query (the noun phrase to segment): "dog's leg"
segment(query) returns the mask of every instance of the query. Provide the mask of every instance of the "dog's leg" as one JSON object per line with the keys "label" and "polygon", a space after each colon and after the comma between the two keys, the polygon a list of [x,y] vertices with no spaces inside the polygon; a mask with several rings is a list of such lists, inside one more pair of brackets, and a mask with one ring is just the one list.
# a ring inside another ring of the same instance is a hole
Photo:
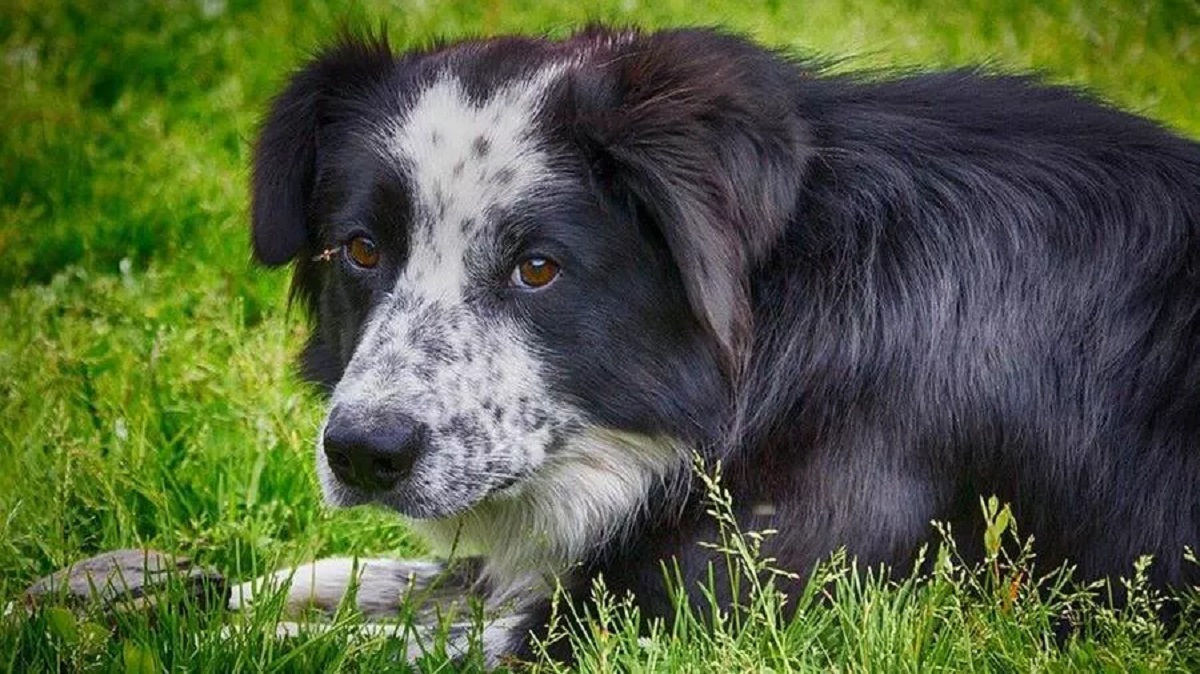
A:
{"label": "dog's leg", "polygon": [[353,587],[356,605],[369,621],[400,617],[401,609],[407,607],[419,616],[433,611],[464,610],[474,588],[478,565],[474,560],[460,560],[450,566],[438,561],[375,559],[327,558],[272,574],[232,587],[229,600],[229,608],[236,611],[245,609],[277,592],[285,591],[285,614],[293,616],[311,609],[332,613]]}
{"label": "dog's leg", "polygon": [[[520,612],[506,612],[477,619],[468,603],[478,592],[479,559],[458,560],[451,565],[438,561],[375,559],[328,558],[275,573],[232,587],[228,607],[236,611],[251,609],[256,602],[268,601],[278,593],[284,593],[285,614],[295,618],[306,611],[315,609],[327,613],[335,611],[349,592],[353,591],[356,605],[369,622],[353,627],[353,638],[396,638],[408,641],[410,658],[418,656],[434,643],[439,630],[445,630],[446,649],[453,657],[464,657],[470,652],[472,637],[477,637],[487,666],[493,667],[515,649],[528,629],[529,616]],[[277,623],[276,635],[284,638],[339,629],[327,622],[294,620]],[[411,612],[413,622],[387,622],[401,617],[403,608]]]}
{"label": "dog's leg", "polygon": [[[455,659],[469,657],[473,636],[481,650],[485,666],[490,669],[496,667],[518,650],[529,633],[531,616],[525,613],[514,613],[486,620],[481,623],[473,621],[452,622],[445,625],[408,624],[391,622],[369,622],[354,626],[350,635],[351,640],[380,638],[399,639],[407,642],[408,659],[412,661],[431,648],[439,630],[445,630],[446,653]],[[276,624],[275,633],[278,638],[291,638],[325,633],[338,628],[329,623],[285,621]]]}

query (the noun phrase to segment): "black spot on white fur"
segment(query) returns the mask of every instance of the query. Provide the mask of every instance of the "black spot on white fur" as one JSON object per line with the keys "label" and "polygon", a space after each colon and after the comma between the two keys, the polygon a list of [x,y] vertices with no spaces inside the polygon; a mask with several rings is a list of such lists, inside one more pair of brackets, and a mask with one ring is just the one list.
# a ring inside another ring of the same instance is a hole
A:
{"label": "black spot on white fur", "polygon": [[490,143],[485,136],[478,136],[472,141],[471,150],[473,159],[481,159],[487,156],[490,151]]}
{"label": "black spot on white fur", "polygon": [[[1183,563],[1183,547],[1200,541],[1200,147],[1139,118],[1033,79],[960,71],[880,78],[830,74],[721,33],[690,29],[648,34],[591,29],[561,42],[509,37],[452,44],[398,58],[381,42],[348,42],[329,49],[300,72],[276,101],[256,144],[253,216],[255,255],[269,265],[295,260],[294,290],[316,319],[302,371],[367,421],[396,409],[430,427],[433,439],[408,479],[386,493],[359,493],[317,465],[329,500],[344,504],[374,501],[414,516],[436,545],[462,544],[483,556],[475,582],[493,606],[518,606],[520,625],[492,633],[489,653],[523,652],[548,615],[549,574],[582,602],[599,573],[617,595],[631,591],[646,617],[671,615],[660,564],[675,559],[685,579],[704,578],[713,526],[686,475],[690,452],[720,460],[740,518],[779,530],[763,551],[800,575],[840,545],[864,563],[905,566],[932,536],[931,519],[952,522],[965,556],[978,558],[977,498],[991,493],[1012,504],[1024,533],[1035,536],[1042,569],[1072,559],[1085,579],[1127,573],[1137,555],[1154,554],[1150,580],[1159,587],[1197,584],[1197,568]],[[368,227],[380,247],[382,263],[368,275],[311,259]],[[560,279],[535,293],[509,287],[510,270],[528,254],[550,256],[564,265]]]}

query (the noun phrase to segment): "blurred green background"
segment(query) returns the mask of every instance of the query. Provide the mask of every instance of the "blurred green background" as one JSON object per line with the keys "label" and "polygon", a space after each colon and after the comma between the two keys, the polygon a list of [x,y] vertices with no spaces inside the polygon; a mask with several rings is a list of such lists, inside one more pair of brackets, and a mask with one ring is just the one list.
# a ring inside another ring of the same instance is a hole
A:
{"label": "blurred green background", "polygon": [[1194,134],[1200,133],[1196,104],[1200,97],[1200,5],[1194,0],[1142,2],[1023,2],[1015,0],[820,0],[808,1],[623,0],[604,3],[506,1],[358,3],[259,3],[240,0],[68,2],[8,0],[0,12],[3,87],[0,183],[0,289],[49,280],[71,263],[112,273],[123,258],[140,270],[149,262],[199,254],[244,277],[242,228],[247,142],[266,100],[289,70],[339,25],[376,26],[385,21],[398,47],[424,43],[434,37],[526,31],[560,34],[591,19],[642,25],[715,24],[743,32],[771,45],[851,57],[850,66],[917,66],[975,63],[1045,71],[1053,80],[1083,84],[1121,104]]}
{"label": "blurred green background", "polygon": [[256,269],[249,262],[246,208],[249,146],[260,114],[291,70],[342,25],[386,28],[396,47],[424,44],[435,38],[513,32],[563,34],[590,20],[654,27],[687,24],[719,25],[798,52],[851,57],[839,67],[926,67],[980,63],[1004,70],[1040,70],[1052,81],[1084,86],[1126,108],[1150,116],[1193,138],[1200,135],[1200,3],[1194,0],[1144,2],[973,0],[761,0],[615,0],[591,3],[520,0],[304,3],[219,0],[131,2],[5,0],[0,9],[0,602],[9,599],[34,577],[101,550],[143,544],[187,552],[237,577],[287,561],[336,552],[397,554],[421,550],[396,520],[368,511],[329,513],[320,507],[309,450],[321,411],[311,393],[287,372],[303,334],[303,317],[286,311],[286,273]]}

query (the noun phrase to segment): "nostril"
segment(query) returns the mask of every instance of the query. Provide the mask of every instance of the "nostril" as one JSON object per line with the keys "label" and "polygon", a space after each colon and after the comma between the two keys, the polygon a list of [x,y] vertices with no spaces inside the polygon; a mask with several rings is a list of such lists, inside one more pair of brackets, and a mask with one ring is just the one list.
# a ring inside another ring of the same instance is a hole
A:
{"label": "nostril", "polygon": [[351,462],[347,453],[339,447],[331,445],[327,438],[325,444],[325,453],[329,464],[335,471],[341,469],[349,469],[351,466]]}
{"label": "nostril", "polygon": [[353,484],[354,480],[354,463],[352,458],[353,444],[342,432],[337,432],[330,428],[326,430],[323,440],[323,448],[327,463],[335,476],[344,482]]}
{"label": "nostril", "polygon": [[393,482],[398,481],[408,475],[415,460],[415,456],[411,454],[399,454],[388,456],[378,456],[373,459],[373,466],[376,474],[384,477],[391,478]]}
{"label": "nostril", "polygon": [[385,457],[376,457],[372,459],[373,468],[377,474],[381,474],[396,473],[395,469],[391,466],[391,461]]}

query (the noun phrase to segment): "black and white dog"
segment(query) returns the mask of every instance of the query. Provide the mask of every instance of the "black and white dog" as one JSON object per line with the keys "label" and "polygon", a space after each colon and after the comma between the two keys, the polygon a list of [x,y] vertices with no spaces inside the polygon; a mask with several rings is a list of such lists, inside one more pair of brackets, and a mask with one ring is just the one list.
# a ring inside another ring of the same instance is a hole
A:
{"label": "black and white dog", "polygon": [[[255,257],[269,266],[294,262],[294,293],[315,319],[301,370],[329,393],[329,413],[316,446],[317,469],[327,500],[337,506],[378,503],[410,518],[438,550],[475,558],[449,584],[508,614],[483,634],[488,657],[524,653],[546,619],[555,582],[582,602],[595,576],[617,593],[633,592],[645,616],[671,613],[661,562],[674,560],[690,592],[706,579],[715,527],[690,476],[692,453],[720,463],[746,529],[777,528],[764,551],[800,574],[840,546],[863,562],[905,567],[934,535],[931,520],[950,521],[968,554],[978,554],[978,498],[991,493],[1010,503],[1047,567],[1070,559],[1086,578],[1128,574],[1137,555],[1153,554],[1152,580],[1164,587],[1198,582],[1183,548],[1200,544],[1200,146],[1068,89],[970,70],[896,77],[835,75],[716,31],[684,29],[655,33],[592,28],[561,41],[517,37],[467,41],[397,55],[380,39],[345,39],[306,64],[274,102],[255,148],[252,216]],[[393,612],[409,584],[423,585],[442,571],[439,562],[365,561],[359,603],[373,613]],[[335,602],[350,580],[350,563],[333,559],[297,572],[293,597]]]}

